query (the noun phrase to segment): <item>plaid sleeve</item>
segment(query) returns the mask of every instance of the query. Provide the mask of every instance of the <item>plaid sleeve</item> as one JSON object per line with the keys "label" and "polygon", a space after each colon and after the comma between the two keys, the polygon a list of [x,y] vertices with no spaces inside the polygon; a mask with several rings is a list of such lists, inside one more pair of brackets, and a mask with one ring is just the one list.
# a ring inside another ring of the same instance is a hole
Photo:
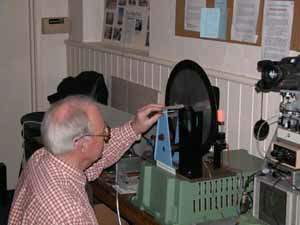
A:
{"label": "plaid sleeve", "polygon": [[132,128],[131,124],[131,120],[122,126],[117,128],[113,128],[111,131],[111,136],[112,135],[111,139],[108,144],[104,145],[103,155],[101,159],[100,159],[85,171],[88,181],[91,181],[96,179],[101,174],[102,170],[112,165],[119,160],[124,153],[129,149],[132,144],[140,138],[140,135],[136,135]]}

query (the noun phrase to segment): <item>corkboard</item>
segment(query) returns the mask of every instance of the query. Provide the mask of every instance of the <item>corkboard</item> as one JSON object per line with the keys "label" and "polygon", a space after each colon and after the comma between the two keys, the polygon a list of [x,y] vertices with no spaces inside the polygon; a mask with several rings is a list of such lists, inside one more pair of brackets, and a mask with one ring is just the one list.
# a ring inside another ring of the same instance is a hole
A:
{"label": "corkboard", "polygon": [[[227,24],[226,39],[224,40],[219,39],[203,38],[200,39],[206,39],[225,42],[252,45],[256,45],[261,46],[262,30],[263,18],[264,0],[260,1],[259,15],[258,18],[256,34],[258,35],[257,42],[255,43],[251,43],[235,41],[231,40],[230,33],[231,33],[231,29],[233,14],[233,10],[234,0],[227,0]],[[184,27],[185,0],[176,0],[176,12],[175,31],[175,35],[180,36],[195,38],[200,38],[199,32],[185,30]],[[296,50],[300,50],[300,0],[294,0],[294,15],[292,29],[291,45],[290,49]],[[214,8],[214,0],[206,0],[206,7],[210,8]]]}

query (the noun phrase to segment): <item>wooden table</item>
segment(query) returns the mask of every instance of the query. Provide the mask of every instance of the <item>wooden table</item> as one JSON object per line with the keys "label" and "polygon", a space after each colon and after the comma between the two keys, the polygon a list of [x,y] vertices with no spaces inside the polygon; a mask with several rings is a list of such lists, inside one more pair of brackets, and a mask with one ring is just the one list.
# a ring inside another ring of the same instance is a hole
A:
{"label": "wooden table", "polygon": [[[152,216],[133,205],[129,200],[129,198],[133,196],[131,195],[120,195],[119,193],[119,208],[121,216],[129,222],[135,225],[160,225]],[[99,178],[95,181],[91,183],[91,184],[93,191],[94,197],[102,202],[110,208],[115,211],[116,211],[116,193],[115,191],[109,182],[105,179],[105,175]]]}

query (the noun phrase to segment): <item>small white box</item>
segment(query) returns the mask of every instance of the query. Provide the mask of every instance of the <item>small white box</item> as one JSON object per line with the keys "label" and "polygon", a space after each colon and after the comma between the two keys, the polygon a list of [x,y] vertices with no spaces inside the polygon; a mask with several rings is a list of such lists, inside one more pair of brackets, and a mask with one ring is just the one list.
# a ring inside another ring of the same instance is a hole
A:
{"label": "small white box", "polygon": [[70,19],[67,17],[49,17],[47,18],[42,18],[42,34],[50,34],[65,33],[69,33],[70,31]]}

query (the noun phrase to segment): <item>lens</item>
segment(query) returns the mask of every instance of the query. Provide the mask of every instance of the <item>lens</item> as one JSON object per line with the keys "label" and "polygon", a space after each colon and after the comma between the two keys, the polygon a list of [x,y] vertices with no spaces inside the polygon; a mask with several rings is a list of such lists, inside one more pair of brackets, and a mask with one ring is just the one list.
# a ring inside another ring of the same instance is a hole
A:
{"label": "lens", "polygon": [[267,65],[263,68],[262,73],[262,78],[264,81],[265,87],[268,88],[272,88],[277,86],[278,84],[282,79],[282,71],[280,67],[280,66],[274,64],[272,65]]}

